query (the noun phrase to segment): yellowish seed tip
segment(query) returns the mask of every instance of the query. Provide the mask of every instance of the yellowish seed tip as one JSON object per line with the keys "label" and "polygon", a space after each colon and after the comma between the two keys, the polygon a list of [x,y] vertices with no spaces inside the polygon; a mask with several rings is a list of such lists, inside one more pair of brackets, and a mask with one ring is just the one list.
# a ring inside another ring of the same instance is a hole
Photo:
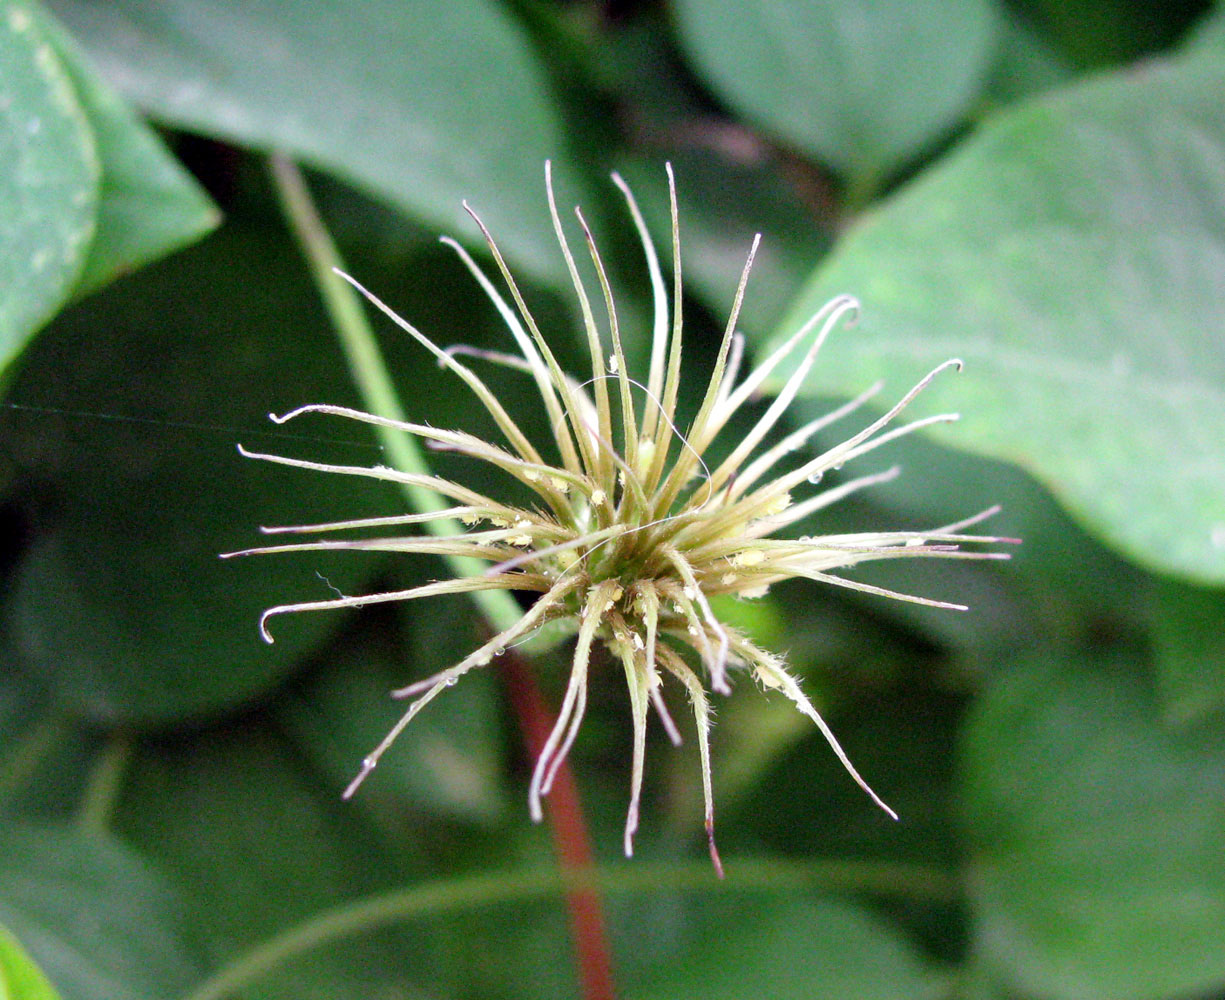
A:
{"label": "yellowish seed tip", "polygon": [[733,556],[731,561],[734,566],[749,567],[759,565],[765,560],[765,553],[759,549],[745,549]]}
{"label": "yellowish seed tip", "polygon": [[635,471],[639,478],[645,480],[653,462],[656,450],[654,441],[649,439],[640,439]]}
{"label": "yellowish seed tip", "polygon": [[791,498],[790,494],[783,494],[772,501],[765,509],[764,516],[774,516],[783,512],[791,505]]}

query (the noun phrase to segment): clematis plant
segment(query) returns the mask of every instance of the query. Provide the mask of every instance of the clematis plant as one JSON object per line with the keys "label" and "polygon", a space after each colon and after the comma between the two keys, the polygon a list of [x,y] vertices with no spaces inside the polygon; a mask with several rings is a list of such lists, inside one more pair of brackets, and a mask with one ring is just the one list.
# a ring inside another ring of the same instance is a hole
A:
{"label": "clematis plant", "polygon": [[[542,803],[581,728],[597,643],[624,671],[633,721],[631,791],[623,842],[629,855],[638,822],[648,715],[653,708],[673,743],[681,739],[660,692],[667,680],[678,683],[695,716],[710,851],[716,865],[709,741],[711,710],[707,687],[724,696],[738,672],[784,695],[814,722],[848,773],[887,814],[897,818],[857,771],[782,659],[718,619],[710,599],[720,594],[757,599],[773,584],[793,577],[942,608],[965,610],[961,605],[890,591],[839,574],[864,561],[899,558],[998,559],[1005,553],[962,550],[960,546],[1008,540],[966,532],[996,509],[932,530],[787,537],[789,527],[856,492],[897,476],[896,467],[814,490],[825,474],[921,427],[958,419],[947,413],[893,427],[896,417],[939,373],[962,364],[953,359],[932,370],[884,414],[820,454],[797,458],[817,432],[852,414],[880,390],[879,384],[834,411],[769,441],[833,329],[856,318],[859,303],[847,295],[830,301],[738,382],[745,347],[736,322],[760,236],[754,238],[701,404],[686,428],[678,425],[677,404],[682,376],[682,290],[676,186],[669,166],[672,273],[671,305],[656,250],[631,191],[614,173],[643,246],[654,299],[652,346],[645,383],[629,375],[608,274],[582,212],[575,209],[603,300],[606,326],[602,331],[564,232],[546,164],[546,191],[556,236],[571,277],[586,334],[591,368],[582,380],[564,374],[486,227],[471,207],[510,297],[506,297],[460,244],[444,238],[500,312],[519,352],[511,355],[460,346],[443,349],[349,276],[340,275],[464,383],[501,431],[502,442],[326,404],[309,404],[271,419],[280,424],[314,412],[387,427],[499,468],[534,494],[531,506],[504,502],[443,478],[389,468],[342,466],[240,450],[246,456],[317,472],[360,476],[430,489],[450,502],[443,509],[327,524],[262,529],[267,533],[319,534],[458,522],[460,530],[440,536],[402,535],[305,541],[249,549],[235,555],[346,549],[465,556],[479,571],[398,591],[278,605],[263,612],[260,633],[271,643],[268,621],[278,615],[490,590],[513,590],[537,595],[523,615],[451,667],[392,692],[411,702],[400,720],[367,757],[344,795],[350,797],[417,713],[470,670],[488,665],[507,647],[558,621],[570,623],[576,634],[569,679],[558,717],[534,767],[529,789],[530,814],[539,821]],[[486,382],[460,359],[470,357],[508,367],[535,381],[554,437],[544,448],[529,439]],[[799,360],[779,393],[717,465],[705,457],[734,414],[759,397],[769,377],[788,358]]]}

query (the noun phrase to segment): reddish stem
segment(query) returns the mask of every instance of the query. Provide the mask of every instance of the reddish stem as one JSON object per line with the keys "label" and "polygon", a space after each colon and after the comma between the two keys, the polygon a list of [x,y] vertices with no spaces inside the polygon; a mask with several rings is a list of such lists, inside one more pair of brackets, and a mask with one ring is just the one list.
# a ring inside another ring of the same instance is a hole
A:
{"label": "reddish stem", "polygon": [[[567,891],[566,898],[581,984],[581,996],[586,1000],[614,1000],[612,969],[600,896],[593,887]],[[593,855],[576,784],[568,762],[564,760],[558,770],[546,803],[546,812],[559,865],[566,872],[588,872],[593,867]],[[523,659],[507,651],[501,663],[510,699],[531,757],[534,761],[542,750],[554,723],[534,675]]]}

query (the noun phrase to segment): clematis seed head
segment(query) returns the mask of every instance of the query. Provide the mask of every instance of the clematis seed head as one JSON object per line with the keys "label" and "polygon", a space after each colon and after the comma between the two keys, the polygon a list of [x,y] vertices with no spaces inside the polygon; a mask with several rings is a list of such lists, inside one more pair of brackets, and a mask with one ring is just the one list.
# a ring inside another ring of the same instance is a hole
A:
{"label": "clematis seed head", "polygon": [[[655,303],[649,367],[642,382],[629,376],[610,282],[591,232],[578,214],[609,320],[601,329],[579,275],[556,205],[550,169],[546,163],[545,187],[558,244],[569,270],[589,349],[590,377],[581,382],[563,372],[487,228],[467,205],[495,260],[505,294],[458,243],[445,239],[503,317],[517,353],[501,354],[463,347],[442,348],[348,275],[340,275],[462,382],[499,429],[498,441],[326,404],[309,404],[273,420],[283,422],[312,412],[397,429],[430,445],[493,465],[518,481],[535,497],[531,507],[497,499],[440,477],[382,467],[341,466],[241,450],[244,455],[313,472],[359,476],[432,489],[454,505],[442,510],[268,531],[320,534],[378,529],[374,537],[340,537],[260,547],[229,555],[345,549],[463,556],[488,566],[483,572],[390,592],[277,605],[264,612],[259,627],[269,643],[268,620],[279,615],[498,589],[535,594],[528,611],[458,663],[392,693],[412,700],[400,721],[366,759],[344,795],[352,795],[396,737],[440,693],[508,647],[555,623],[569,623],[575,636],[569,679],[555,724],[534,766],[527,797],[534,819],[581,727],[596,646],[623,667],[632,719],[630,798],[623,845],[632,854],[641,794],[648,716],[653,709],[671,739],[680,740],[660,692],[666,680],[684,692],[695,718],[710,853],[717,869],[709,739],[711,708],[707,690],[730,693],[729,677],[746,673],[767,690],[778,691],[814,722],[852,779],[892,818],[897,816],[868,786],[782,660],[718,618],[710,600],[717,595],[759,598],[775,583],[795,577],[893,599],[959,610],[964,606],[892,591],[843,575],[862,562],[903,557],[996,559],[1007,555],[962,548],[1011,540],[969,531],[996,509],[927,531],[878,530],[852,534],[787,537],[789,527],[854,493],[895,477],[896,468],[819,488],[826,474],[924,426],[957,419],[950,413],[897,425],[897,418],[930,382],[959,360],[938,365],[887,411],[819,454],[801,458],[815,434],[855,413],[880,387],[770,441],[830,333],[858,315],[859,302],[844,294],[827,303],[741,380],[743,339],[735,330],[758,239],[753,242],[696,416],[683,431],[676,422],[682,358],[682,292],[677,203],[672,169],[668,166],[672,256],[671,295],[643,217],[626,183],[613,174],[642,245]],[[549,441],[531,441],[487,383],[459,358],[469,356],[534,380],[551,430]],[[744,404],[757,400],[767,379],[789,358],[794,367],[777,396],[718,464],[707,462],[712,444]],[[445,518],[462,530],[450,535],[385,534],[389,527],[415,527]]]}

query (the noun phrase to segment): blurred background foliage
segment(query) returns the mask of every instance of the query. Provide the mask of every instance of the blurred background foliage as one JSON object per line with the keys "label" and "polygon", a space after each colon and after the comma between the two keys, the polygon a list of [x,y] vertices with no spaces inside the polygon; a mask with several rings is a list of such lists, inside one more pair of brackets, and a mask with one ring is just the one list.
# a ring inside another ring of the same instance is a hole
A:
{"label": "blurred background foliage", "polygon": [[[563,360],[583,353],[544,205],[541,163],[553,158],[564,203],[582,202],[612,263],[628,349],[640,366],[648,350],[650,287],[608,171],[628,177],[659,241],[666,235],[665,159],[678,173],[691,373],[708,363],[752,234],[765,236],[742,316],[750,351],[762,351],[836,291],[862,298],[863,321],[827,345],[795,421],[884,378],[896,394],[949,355],[968,363],[917,405],[963,412],[960,425],[894,449],[903,477],[829,513],[812,530],[930,526],[1001,502],[994,529],[1026,540],[1009,564],[884,565],[863,578],[972,605],[964,615],[794,584],[735,614],[796,666],[864,772],[903,817],[889,824],[850,783],[813,729],[777,696],[722,702],[713,744],[725,882],[705,866],[694,747],[652,753],[638,858],[619,861],[631,723],[621,682],[599,685],[573,759],[598,860],[618,995],[634,998],[728,997],[991,1000],[1179,1000],[1225,996],[1225,9],[1197,0],[573,0],[378,0],[346,5],[306,0],[1,0],[0,33],[0,996],[75,999],[571,997],[579,992],[548,832],[530,824],[523,799],[529,763],[497,670],[471,679],[420,716],[353,803],[337,794],[397,713],[387,689],[442,668],[472,646],[481,626],[464,600],[293,619],[267,647],[254,627],[265,605],[432,578],[442,567],[423,559],[305,558],[222,564],[215,554],[251,544],[255,526],[395,512],[398,494],[242,461],[234,442],[352,464],[380,461],[373,436],[340,423],[275,432],[263,416],[307,402],[358,403],[337,344],[272,192],[265,157],[278,150],[305,163],[322,211],[355,275],[437,340],[506,350],[508,337],[436,232],[481,249],[460,200],[481,210],[528,289]],[[421,352],[383,324],[384,346],[411,418],[474,431],[470,404]],[[525,379],[494,375],[508,410],[543,435]],[[556,651],[532,660],[551,698],[565,675]],[[349,934],[301,934],[357,912]],[[439,467],[480,485],[480,474],[439,457]]]}

